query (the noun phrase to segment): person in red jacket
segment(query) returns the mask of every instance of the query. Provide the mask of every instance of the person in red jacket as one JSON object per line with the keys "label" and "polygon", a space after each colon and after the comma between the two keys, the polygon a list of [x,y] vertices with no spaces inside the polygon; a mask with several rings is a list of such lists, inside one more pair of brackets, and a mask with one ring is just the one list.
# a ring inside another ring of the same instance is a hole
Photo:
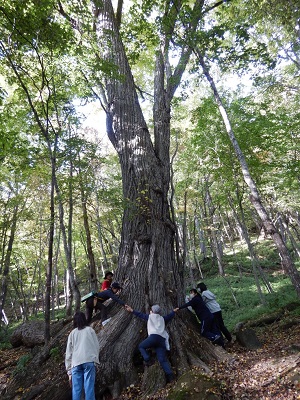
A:
{"label": "person in red jacket", "polygon": [[105,273],[104,280],[102,283],[102,285],[100,291],[102,291],[110,288],[112,282],[113,276],[114,274],[110,271],[108,271]]}

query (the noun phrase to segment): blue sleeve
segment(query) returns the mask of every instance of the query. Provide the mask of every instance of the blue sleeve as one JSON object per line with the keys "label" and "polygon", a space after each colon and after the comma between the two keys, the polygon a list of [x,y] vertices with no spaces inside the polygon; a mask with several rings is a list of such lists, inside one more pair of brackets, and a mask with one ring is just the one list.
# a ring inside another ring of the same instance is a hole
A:
{"label": "blue sleeve", "polygon": [[125,305],[125,303],[121,300],[120,300],[118,296],[117,296],[110,290],[106,290],[98,292],[96,297],[100,299],[102,299],[103,302],[109,299],[110,298],[114,301],[121,305]]}
{"label": "blue sleeve", "polygon": [[165,321],[165,323],[167,323],[175,316],[175,312],[173,311],[167,315],[163,317]]}
{"label": "blue sleeve", "polygon": [[112,293],[109,295],[111,299],[121,305],[125,305],[124,301],[120,300],[118,296],[117,296],[113,293]]}
{"label": "blue sleeve", "polygon": [[148,321],[149,315],[150,314],[145,314],[141,312],[133,310],[133,314],[138,317],[144,320]]}
{"label": "blue sleeve", "polygon": [[190,306],[193,307],[194,303],[194,297],[193,299],[186,303],[180,306],[179,309],[181,309],[186,308]]}

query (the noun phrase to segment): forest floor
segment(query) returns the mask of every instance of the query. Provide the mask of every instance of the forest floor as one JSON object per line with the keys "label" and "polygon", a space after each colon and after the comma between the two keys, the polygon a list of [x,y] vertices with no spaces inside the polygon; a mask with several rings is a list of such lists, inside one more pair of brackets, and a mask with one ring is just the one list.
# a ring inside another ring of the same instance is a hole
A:
{"label": "forest floor", "polygon": [[[292,321],[280,321],[264,327],[254,329],[263,346],[257,350],[248,350],[242,347],[234,340],[226,349],[232,358],[230,362],[224,362],[220,364],[213,363],[209,366],[212,372],[212,376],[221,383],[220,399],[228,400],[300,400],[300,319],[296,318]],[[28,353],[28,349],[20,348],[0,351],[0,393],[7,383],[21,356]],[[138,384],[128,389],[116,400],[139,400],[141,396],[141,388]],[[176,380],[153,396],[149,396],[148,400],[166,400],[169,392],[176,388]],[[53,374],[57,373],[54,369]]]}
{"label": "forest floor", "polygon": [[[300,400],[300,319],[295,319],[292,321],[288,320],[274,323],[270,325],[260,328],[254,328],[256,334],[263,346],[257,350],[247,350],[234,341],[225,349],[232,357],[232,361],[219,364],[213,363],[210,367],[212,372],[212,376],[221,383],[220,399],[228,400]],[[173,390],[177,382],[168,385],[154,396],[148,397],[149,400],[166,400],[169,392]],[[140,387],[134,387],[121,396],[118,400],[139,399]]]}

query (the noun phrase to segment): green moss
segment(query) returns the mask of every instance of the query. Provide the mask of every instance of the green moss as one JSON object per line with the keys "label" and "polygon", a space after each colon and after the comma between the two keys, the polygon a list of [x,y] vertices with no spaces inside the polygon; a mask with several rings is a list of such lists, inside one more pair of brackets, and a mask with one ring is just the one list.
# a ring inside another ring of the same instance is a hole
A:
{"label": "green moss", "polygon": [[13,375],[21,374],[25,374],[26,370],[27,367],[26,367],[29,362],[32,358],[32,356],[31,354],[28,354],[21,356],[14,371],[13,370]]}
{"label": "green moss", "polygon": [[208,376],[199,371],[195,370],[191,370],[179,378],[176,384],[172,389],[169,394],[167,398],[169,400],[191,400],[189,399],[198,400],[217,400],[221,398],[221,393],[220,383],[212,379]]}

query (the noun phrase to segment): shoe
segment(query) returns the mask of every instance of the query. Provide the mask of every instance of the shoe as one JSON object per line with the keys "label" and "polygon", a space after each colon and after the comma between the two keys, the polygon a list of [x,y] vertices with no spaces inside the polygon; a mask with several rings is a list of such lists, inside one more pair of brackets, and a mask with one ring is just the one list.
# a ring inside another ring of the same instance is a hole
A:
{"label": "shoe", "polygon": [[148,361],[144,361],[144,365],[145,367],[149,367],[153,365],[155,362],[155,360],[153,359],[149,359]]}
{"label": "shoe", "polygon": [[102,322],[102,326],[104,327],[111,319],[112,318],[109,318],[107,319]]}
{"label": "shoe", "polygon": [[214,343],[218,341],[221,337],[221,335],[216,335],[212,342]]}
{"label": "shoe", "polygon": [[166,375],[166,382],[169,383],[173,382],[175,379],[174,375],[173,374],[170,374]]}

